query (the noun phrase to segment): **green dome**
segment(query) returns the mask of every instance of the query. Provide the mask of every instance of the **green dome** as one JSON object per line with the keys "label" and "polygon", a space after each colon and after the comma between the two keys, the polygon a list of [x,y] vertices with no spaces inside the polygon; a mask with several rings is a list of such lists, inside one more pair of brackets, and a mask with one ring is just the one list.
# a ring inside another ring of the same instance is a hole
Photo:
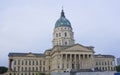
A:
{"label": "green dome", "polygon": [[69,22],[70,21],[65,18],[64,11],[62,9],[61,16],[58,20],[57,20],[55,24],[55,28],[62,26],[64,26],[71,27],[71,23]]}

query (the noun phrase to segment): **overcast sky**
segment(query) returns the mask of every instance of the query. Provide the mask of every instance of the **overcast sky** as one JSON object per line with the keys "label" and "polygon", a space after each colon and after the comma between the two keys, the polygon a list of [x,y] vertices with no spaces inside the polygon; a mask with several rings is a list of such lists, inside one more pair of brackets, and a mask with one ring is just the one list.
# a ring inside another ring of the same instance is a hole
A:
{"label": "overcast sky", "polygon": [[53,48],[52,47],[53,31],[55,24],[56,20],[60,17],[61,10],[63,5],[66,18],[71,22],[74,33],[74,36],[75,42],[86,46],[94,46],[95,48],[95,54],[108,54],[113,55],[116,57],[120,57],[120,0],[0,0],[0,66],[8,66],[8,56],[9,52],[18,52],[23,53],[25,52],[42,53],[47,49]]}

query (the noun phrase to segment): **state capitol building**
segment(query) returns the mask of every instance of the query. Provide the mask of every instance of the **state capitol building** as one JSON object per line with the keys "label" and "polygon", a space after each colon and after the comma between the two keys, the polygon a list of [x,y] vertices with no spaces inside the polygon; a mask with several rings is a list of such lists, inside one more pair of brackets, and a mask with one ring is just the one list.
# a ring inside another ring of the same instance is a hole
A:
{"label": "state capitol building", "polygon": [[56,21],[55,26],[53,32],[53,37],[52,42],[53,46],[51,49],[47,50],[46,49],[44,53],[30,53],[32,52],[26,53],[9,53],[9,66],[8,75],[39,75],[39,73],[42,73],[49,74],[52,72],[59,72],[74,71],[72,72],[79,71],[114,71],[115,69],[115,57],[112,55],[104,55],[100,54],[96,55],[93,53],[95,53],[94,48],[93,46],[85,46],[77,43],[76,45],[74,38],[74,33],[70,22],[65,16],[65,14],[63,10],[61,12],[60,18]]}

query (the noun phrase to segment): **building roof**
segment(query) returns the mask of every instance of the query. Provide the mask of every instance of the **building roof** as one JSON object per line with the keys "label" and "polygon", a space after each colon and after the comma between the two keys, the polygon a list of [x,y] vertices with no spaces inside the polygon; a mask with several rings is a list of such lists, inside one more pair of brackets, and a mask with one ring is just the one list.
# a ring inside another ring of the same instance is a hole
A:
{"label": "building roof", "polygon": [[64,12],[62,9],[61,16],[61,17],[57,20],[55,24],[55,28],[62,26],[72,27],[71,26],[71,24],[69,20],[65,17]]}
{"label": "building roof", "polygon": [[9,56],[10,57],[19,56],[17,57],[21,56],[25,56],[29,54],[31,54],[37,56],[37,57],[44,56],[44,54],[38,53],[34,53],[28,52],[30,53],[9,53],[8,57]]}
{"label": "building roof", "polygon": [[99,55],[93,55],[97,58],[116,58],[112,55],[105,55],[97,54]]}

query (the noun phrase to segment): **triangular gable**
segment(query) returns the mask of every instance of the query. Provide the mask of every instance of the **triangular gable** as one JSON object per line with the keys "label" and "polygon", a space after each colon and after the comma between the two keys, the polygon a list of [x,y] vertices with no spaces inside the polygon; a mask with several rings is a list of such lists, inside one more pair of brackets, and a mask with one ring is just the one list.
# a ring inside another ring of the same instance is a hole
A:
{"label": "triangular gable", "polygon": [[34,57],[35,55],[31,53],[29,53],[25,56],[29,56]]}
{"label": "triangular gable", "polygon": [[69,46],[66,50],[65,48],[65,51],[84,51],[82,52],[87,51],[93,51],[89,49],[88,48],[83,46],[79,44],[75,44],[77,45],[74,45],[70,47]]}

